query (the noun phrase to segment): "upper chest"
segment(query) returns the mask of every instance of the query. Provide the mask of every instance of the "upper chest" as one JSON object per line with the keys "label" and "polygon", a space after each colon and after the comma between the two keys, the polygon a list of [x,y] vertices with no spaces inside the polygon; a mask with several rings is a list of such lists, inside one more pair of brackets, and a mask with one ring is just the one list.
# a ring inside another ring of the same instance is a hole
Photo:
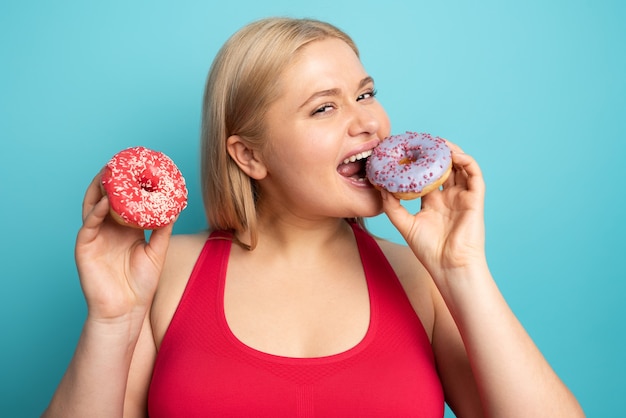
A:
{"label": "upper chest", "polygon": [[370,290],[358,253],[347,254],[339,260],[322,260],[318,263],[292,263],[288,266],[271,263],[248,263],[231,256],[225,282],[223,298],[224,314],[228,327],[235,337],[248,346],[263,352],[289,357],[317,357],[331,355],[345,351],[355,346],[364,338],[370,323]]}

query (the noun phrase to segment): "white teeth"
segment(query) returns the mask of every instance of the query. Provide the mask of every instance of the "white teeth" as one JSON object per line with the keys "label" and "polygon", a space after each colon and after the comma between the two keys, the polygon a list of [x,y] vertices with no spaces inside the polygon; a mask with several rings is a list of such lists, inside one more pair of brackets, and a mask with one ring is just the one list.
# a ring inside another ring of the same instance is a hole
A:
{"label": "white teeth", "polygon": [[372,150],[368,150],[357,154],[345,159],[343,162],[345,164],[359,160],[369,157],[372,153]]}

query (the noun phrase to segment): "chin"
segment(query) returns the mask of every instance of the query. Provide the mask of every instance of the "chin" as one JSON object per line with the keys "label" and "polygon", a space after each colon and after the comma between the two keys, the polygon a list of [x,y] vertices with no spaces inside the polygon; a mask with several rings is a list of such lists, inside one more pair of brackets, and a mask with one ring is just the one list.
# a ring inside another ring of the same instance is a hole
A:
{"label": "chin", "polygon": [[376,191],[375,195],[366,202],[358,206],[357,214],[353,216],[367,218],[374,217],[380,215],[383,211],[382,199],[379,193]]}
{"label": "chin", "polygon": [[380,210],[363,214],[358,215],[359,217],[366,218],[372,218],[380,215],[383,213],[382,208]]}

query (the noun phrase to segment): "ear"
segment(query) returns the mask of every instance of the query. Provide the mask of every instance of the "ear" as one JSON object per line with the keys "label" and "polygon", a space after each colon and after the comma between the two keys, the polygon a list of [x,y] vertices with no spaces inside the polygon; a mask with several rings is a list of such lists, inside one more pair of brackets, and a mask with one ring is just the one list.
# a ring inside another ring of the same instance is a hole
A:
{"label": "ear", "polygon": [[231,157],[240,168],[243,171],[250,177],[256,180],[261,180],[268,174],[265,165],[259,157],[258,153],[251,149],[245,141],[238,135],[232,135],[227,140],[227,151]]}

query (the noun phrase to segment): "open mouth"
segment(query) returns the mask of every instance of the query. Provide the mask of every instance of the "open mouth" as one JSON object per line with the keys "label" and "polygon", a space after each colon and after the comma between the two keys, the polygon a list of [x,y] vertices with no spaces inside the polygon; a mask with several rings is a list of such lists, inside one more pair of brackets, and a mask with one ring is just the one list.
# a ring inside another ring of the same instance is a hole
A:
{"label": "open mouth", "polygon": [[354,155],[346,159],[338,166],[337,170],[339,174],[345,177],[361,182],[367,182],[366,176],[365,165],[368,157],[372,154],[372,150],[368,150]]}

